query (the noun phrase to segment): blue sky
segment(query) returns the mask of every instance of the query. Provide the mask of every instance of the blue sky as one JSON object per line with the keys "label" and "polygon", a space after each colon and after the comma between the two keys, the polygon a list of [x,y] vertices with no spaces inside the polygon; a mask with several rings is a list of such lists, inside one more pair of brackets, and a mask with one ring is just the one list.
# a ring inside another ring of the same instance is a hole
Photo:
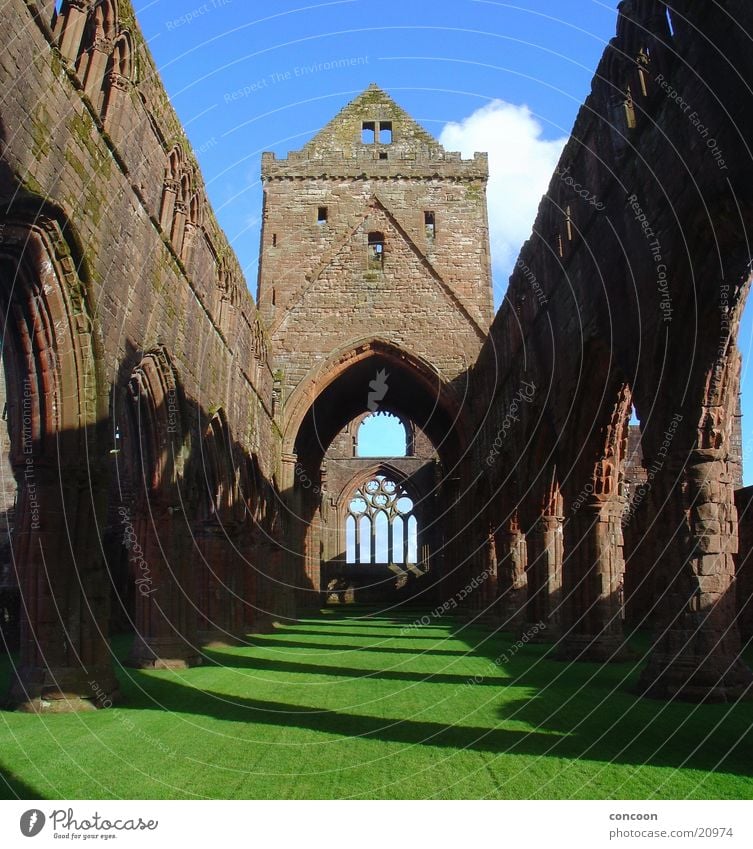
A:
{"label": "blue sky", "polygon": [[[510,4],[493,0],[333,0],[323,3],[289,0],[268,0],[262,4],[239,0],[134,0],[137,15],[169,94],[197,155],[215,212],[243,266],[249,286],[255,295],[261,201],[260,154],[268,149],[280,156],[299,148],[343,106],[371,82],[377,82],[444,144],[469,156],[475,150],[490,151],[490,221],[497,304],[501,300],[517,250],[530,231],[538,203],[580,104],[587,94],[597,61],[616,28],[616,2],[585,0],[519,0]],[[747,310],[739,342],[745,358],[743,386],[744,420],[753,422],[753,370],[748,370],[753,336],[752,308]],[[744,431],[746,483],[753,483],[753,427]]]}

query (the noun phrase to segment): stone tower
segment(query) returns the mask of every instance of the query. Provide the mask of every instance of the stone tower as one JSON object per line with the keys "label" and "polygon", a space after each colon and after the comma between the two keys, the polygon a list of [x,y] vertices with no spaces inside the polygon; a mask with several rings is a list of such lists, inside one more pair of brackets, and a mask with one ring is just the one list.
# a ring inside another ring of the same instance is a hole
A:
{"label": "stone tower", "polygon": [[[493,313],[486,197],[488,156],[479,152],[469,161],[447,151],[375,84],[349,104],[301,150],[280,161],[270,152],[263,156],[264,203],[258,303],[267,327],[282,403],[283,456],[282,489],[288,499],[289,575],[301,574],[302,606],[318,604],[318,593],[343,567],[345,554],[347,513],[353,492],[381,474],[412,493],[422,528],[417,549],[443,551],[439,516],[454,484],[440,482],[444,470],[455,469],[469,440],[461,424],[462,399],[467,397],[469,373],[487,336]],[[413,432],[426,435],[426,448],[396,466],[344,458],[337,447],[364,415],[378,411],[396,416]],[[384,563],[385,587],[395,576]],[[436,576],[438,558],[431,558]],[[365,570],[373,576],[374,563]]]}
{"label": "stone tower", "polygon": [[284,372],[284,390],[288,397],[317,361],[363,338],[378,335],[433,364],[445,380],[456,378],[475,361],[493,315],[486,202],[487,154],[476,153],[471,161],[447,151],[374,83],[347,106],[302,149],[279,161],[272,152],[263,154],[264,205],[258,303],[270,332],[272,357]]}

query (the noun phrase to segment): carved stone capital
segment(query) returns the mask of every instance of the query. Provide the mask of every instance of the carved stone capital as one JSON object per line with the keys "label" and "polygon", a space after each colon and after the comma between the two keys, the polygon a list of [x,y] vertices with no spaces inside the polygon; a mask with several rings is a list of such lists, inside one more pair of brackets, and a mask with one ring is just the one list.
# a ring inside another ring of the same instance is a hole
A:
{"label": "carved stone capital", "polygon": [[112,71],[107,75],[107,83],[110,87],[126,92],[130,86],[130,80],[126,77],[118,72]]}

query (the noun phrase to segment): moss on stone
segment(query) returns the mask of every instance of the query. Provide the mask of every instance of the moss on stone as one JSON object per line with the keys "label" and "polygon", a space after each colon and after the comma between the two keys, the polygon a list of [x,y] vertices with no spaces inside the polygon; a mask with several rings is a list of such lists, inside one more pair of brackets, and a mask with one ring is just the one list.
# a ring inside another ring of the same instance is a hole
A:
{"label": "moss on stone", "polygon": [[466,186],[466,198],[471,201],[476,202],[480,201],[483,194],[482,190],[482,186],[477,182],[472,182]]}
{"label": "moss on stone", "polygon": [[34,158],[38,161],[48,156],[51,148],[51,139],[50,134],[51,118],[47,110],[42,103],[33,112],[29,114],[29,125],[32,138],[31,150]]}
{"label": "moss on stone", "polygon": [[55,77],[58,78],[64,73],[63,65],[59,54],[56,49],[52,49],[50,56],[50,68]]}
{"label": "moss on stone", "polygon": [[67,123],[72,136],[90,155],[97,176],[105,180],[110,179],[112,167],[112,159],[108,152],[102,148],[99,142],[99,133],[91,117],[87,111],[74,113]]}

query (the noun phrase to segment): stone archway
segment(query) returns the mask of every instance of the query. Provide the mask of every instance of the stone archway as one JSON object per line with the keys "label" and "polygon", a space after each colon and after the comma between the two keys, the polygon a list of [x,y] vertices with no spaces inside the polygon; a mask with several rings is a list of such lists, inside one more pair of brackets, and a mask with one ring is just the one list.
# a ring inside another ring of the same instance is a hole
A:
{"label": "stone archway", "polygon": [[[330,466],[323,463],[336,435],[352,421],[375,408],[393,413],[402,420],[412,422],[430,442],[436,459],[413,457],[402,462],[417,468],[400,468],[399,477],[405,479],[414,474],[426,481],[420,485],[432,497],[424,499],[425,526],[431,534],[441,520],[445,538],[453,539],[450,494],[462,469],[466,433],[464,416],[451,388],[443,383],[436,372],[422,360],[382,340],[372,338],[334,356],[289,400],[285,443],[287,447],[286,491],[289,520],[290,559],[297,567],[301,588],[307,587],[317,595],[326,588],[319,583],[322,563],[342,559],[343,553],[331,538],[332,528],[337,527],[342,480],[337,485]],[[374,460],[355,458],[352,473],[357,475],[373,471]],[[433,565],[452,559],[443,546],[433,544]],[[336,486],[338,494],[334,495],[331,486]]]}
{"label": "stone archway", "polygon": [[431,521],[434,504],[435,469],[432,461],[412,472],[409,464],[367,461],[342,485],[332,491],[333,508],[322,523],[321,588],[327,602],[337,601],[345,590],[350,600],[383,603],[396,603],[426,591],[431,580],[432,550],[441,548],[437,525]]}
{"label": "stone archway", "polygon": [[1,300],[3,320],[3,360],[7,393],[11,463],[18,486],[18,517],[12,546],[14,571],[20,590],[22,616],[20,658],[11,686],[10,703],[22,709],[58,711],[91,709],[99,699],[112,698],[117,691],[108,642],[110,586],[98,539],[104,515],[108,473],[102,428],[107,418],[107,393],[99,372],[99,358],[86,285],[77,270],[83,267],[68,224],[61,224],[55,211],[34,209],[31,215],[11,214],[4,223],[0,251]]}
{"label": "stone archway", "polygon": [[124,475],[131,478],[134,489],[133,505],[123,507],[133,540],[130,556],[132,578],[137,587],[135,617],[136,636],[129,660],[130,664],[139,667],[186,667],[198,662],[196,644],[196,611],[193,599],[193,576],[190,572],[190,548],[185,513],[190,507],[185,503],[181,485],[184,476],[186,431],[183,421],[181,392],[168,352],[163,346],[143,354],[128,378],[123,440]]}

